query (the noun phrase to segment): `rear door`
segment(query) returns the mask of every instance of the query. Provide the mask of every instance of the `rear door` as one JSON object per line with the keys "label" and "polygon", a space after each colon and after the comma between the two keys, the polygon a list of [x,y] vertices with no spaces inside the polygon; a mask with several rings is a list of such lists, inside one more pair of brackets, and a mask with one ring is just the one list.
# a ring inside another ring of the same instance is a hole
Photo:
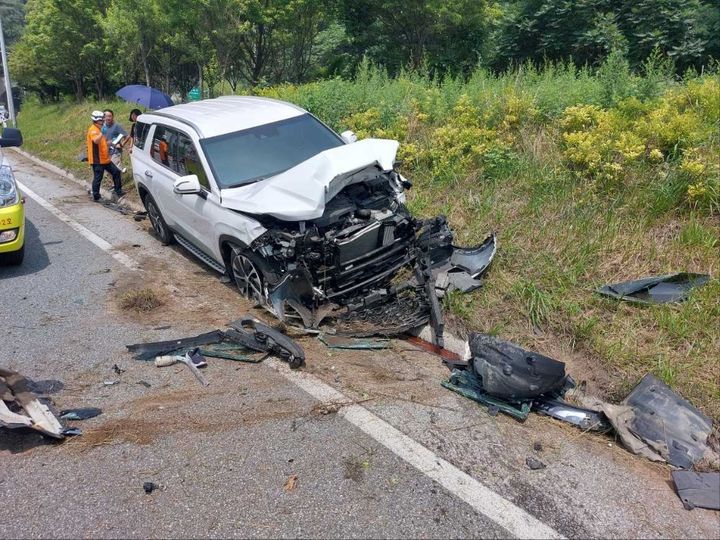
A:
{"label": "rear door", "polygon": [[150,183],[150,191],[158,206],[167,224],[174,230],[185,236],[187,232],[182,229],[178,216],[178,209],[173,190],[173,183],[177,177],[171,167],[170,148],[173,140],[177,138],[177,131],[172,128],[158,124],[156,124],[150,138],[149,147],[150,166],[146,170],[138,172],[146,176]]}

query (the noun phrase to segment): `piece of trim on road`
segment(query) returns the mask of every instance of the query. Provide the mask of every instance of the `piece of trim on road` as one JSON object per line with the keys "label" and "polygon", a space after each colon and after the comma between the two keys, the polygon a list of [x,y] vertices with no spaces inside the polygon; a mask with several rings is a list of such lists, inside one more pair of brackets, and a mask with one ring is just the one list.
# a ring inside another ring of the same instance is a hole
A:
{"label": "piece of trim on road", "polygon": [[85,227],[68,216],[56,207],[31,190],[26,186],[17,180],[16,182],[22,193],[32,199],[59,219],[65,223],[82,236],[110,255],[116,260],[131,270],[137,270],[139,265],[135,260],[123,253],[115,251],[113,246],[105,240]]}
{"label": "piece of trim on road", "polygon": [[513,535],[519,538],[563,538],[562,535],[484,485],[360,405],[354,404],[349,398],[310,374],[292,370],[284,363],[274,359],[267,359],[266,363],[304,391],[325,405],[331,404],[342,405],[337,413],[402,459],[439,484],[448,491],[468,504],[477,511]]}

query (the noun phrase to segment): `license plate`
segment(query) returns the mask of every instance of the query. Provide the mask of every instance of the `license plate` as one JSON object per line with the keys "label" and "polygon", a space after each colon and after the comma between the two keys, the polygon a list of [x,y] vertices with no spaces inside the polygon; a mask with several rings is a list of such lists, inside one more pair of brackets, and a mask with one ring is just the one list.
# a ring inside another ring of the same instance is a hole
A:
{"label": "license plate", "polygon": [[0,218],[0,226],[8,226],[13,224],[13,222],[12,218]]}

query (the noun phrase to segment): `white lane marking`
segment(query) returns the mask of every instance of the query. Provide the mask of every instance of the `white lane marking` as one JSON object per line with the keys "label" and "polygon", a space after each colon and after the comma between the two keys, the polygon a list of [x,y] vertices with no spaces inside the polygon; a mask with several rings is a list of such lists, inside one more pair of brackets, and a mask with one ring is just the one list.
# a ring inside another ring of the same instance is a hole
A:
{"label": "white lane marking", "polygon": [[49,202],[47,201],[20,182],[16,180],[17,184],[24,195],[28,196],[59,219],[65,223],[82,236],[110,255],[119,262],[132,270],[138,270],[138,263],[133,259],[123,253],[115,251],[112,245],[105,240],[82,225],[75,221]]}
{"label": "white lane marking", "polygon": [[291,370],[285,363],[275,359],[268,359],[264,361],[289,380],[323,404],[338,404],[347,403],[337,413],[408,463],[513,535],[519,538],[564,538],[559,533],[451,464],[360,405],[352,404],[351,400],[333,388],[308,373]]}

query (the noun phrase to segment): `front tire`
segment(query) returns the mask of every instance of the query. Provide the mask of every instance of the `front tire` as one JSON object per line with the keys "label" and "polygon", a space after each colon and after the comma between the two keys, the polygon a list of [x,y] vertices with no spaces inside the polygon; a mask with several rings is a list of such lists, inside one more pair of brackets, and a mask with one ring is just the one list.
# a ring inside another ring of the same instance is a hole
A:
{"label": "front tire", "polygon": [[263,304],[265,299],[263,283],[263,276],[258,266],[250,255],[243,252],[238,247],[233,247],[231,252],[230,265],[233,277],[240,294],[253,302],[254,306],[259,306]]}
{"label": "front tire", "polygon": [[175,241],[175,237],[167,225],[158,208],[156,203],[151,195],[147,194],[143,201],[148,214],[148,217],[156,234],[163,245],[167,245],[171,244]]}

